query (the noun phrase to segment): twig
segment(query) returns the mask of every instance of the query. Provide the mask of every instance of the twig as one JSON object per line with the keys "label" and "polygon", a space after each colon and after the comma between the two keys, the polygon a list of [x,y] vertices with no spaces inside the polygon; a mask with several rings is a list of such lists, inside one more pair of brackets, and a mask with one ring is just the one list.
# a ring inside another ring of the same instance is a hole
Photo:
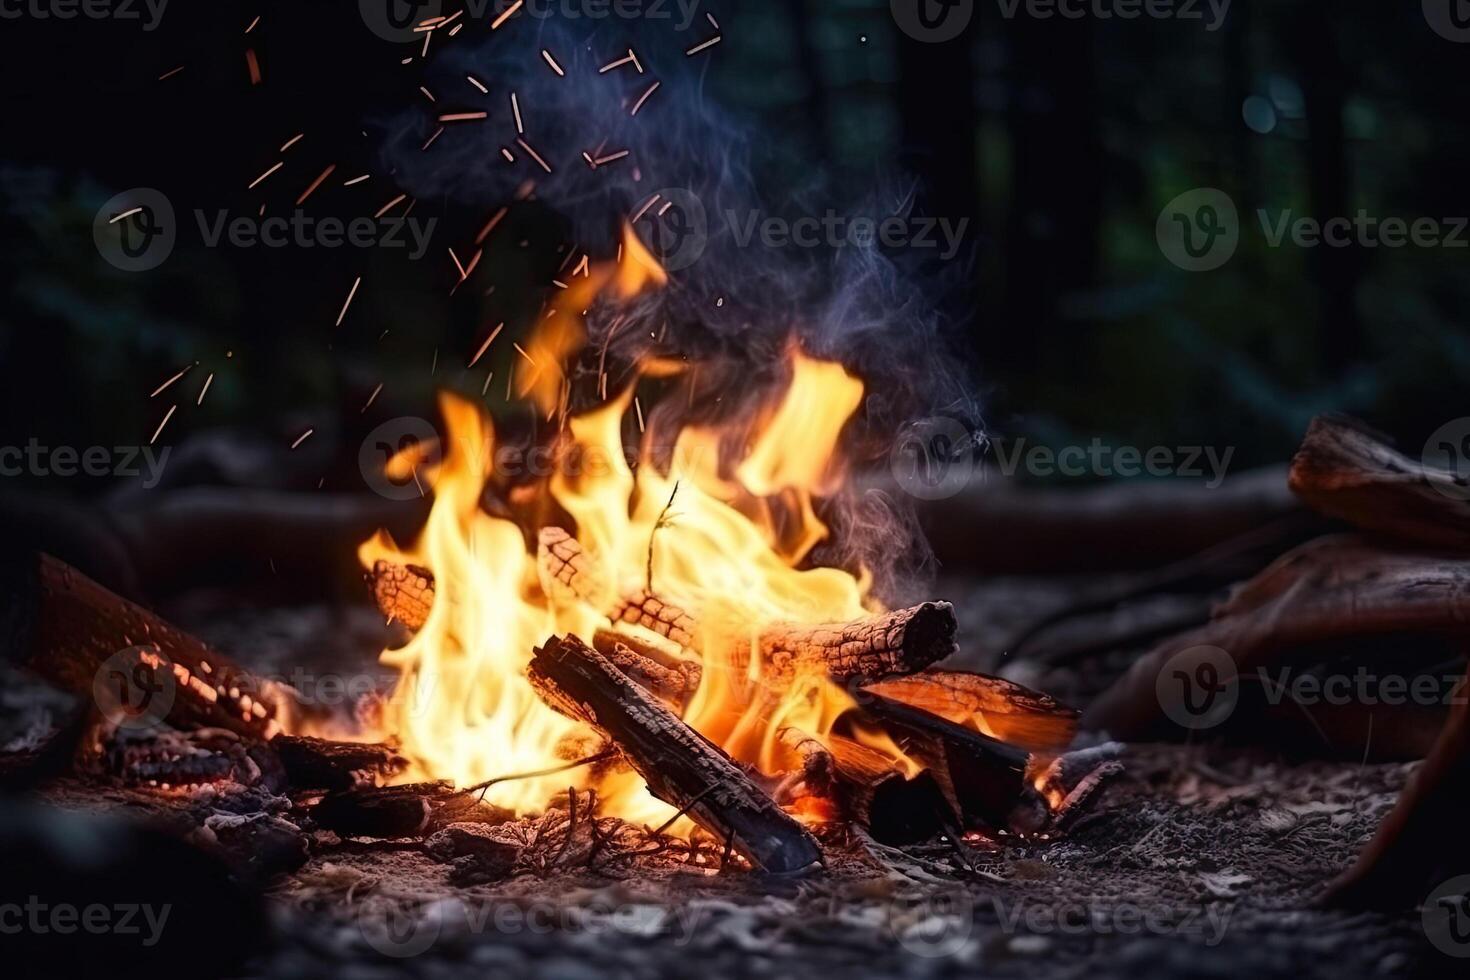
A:
{"label": "twig", "polygon": [[458,793],[466,794],[479,791],[482,802],[488,788],[498,783],[553,775],[606,760],[616,754],[616,749],[609,748],[586,758],[560,766],[538,771],[497,777],[463,789]]}
{"label": "twig", "polygon": [[654,594],[652,581],[653,567],[653,548],[657,531],[673,523],[668,518],[668,514],[677,494],[680,482],[676,481],[668,501],[660,513],[651,532],[648,547],[646,565],[646,592],[650,595]]}

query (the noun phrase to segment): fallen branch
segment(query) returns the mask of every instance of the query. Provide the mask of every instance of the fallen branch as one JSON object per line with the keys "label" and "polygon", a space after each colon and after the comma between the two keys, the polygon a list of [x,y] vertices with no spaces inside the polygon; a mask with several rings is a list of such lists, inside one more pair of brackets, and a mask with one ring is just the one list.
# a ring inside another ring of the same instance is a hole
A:
{"label": "fallen branch", "polygon": [[1104,730],[1123,740],[1145,739],[1169,731],[1157,693],[1158,678],[1174,657],[1197,646],[1222,648],[1233,662],[1235,675],[1218,678],[1225,685],[1255,670],[1282,652],[1366,635],[1417,634],[1470,635],[1470,560],[1383,549],[1354,534],[1321,538],[1288,553],[1254,579],[1238,588],[1209,624],[1165,641],[1147,654],[1087,709],[1081,722],[1087,730]]}
{"label": "fallen branch", "polygon": [[1361,909],[1402,910],[1421,902],[1432,889],[1454,877],[1470,873],[1470,843],[1463,829],[1470,801],[1470,681],[1462,680],[1456,691],[1450,718],[1424,764],[1414,773],[1398,801],[1352,867],[1331,885],[1326,899],[1331,904]]}
{"label": "fallen branch", "polygon": [[672,711],[617,670],[609,660],[574,637],[552,637],[536,652],[529,669],[530,681],[544,699],[555,708],[602,731],[645,781],[656,798],[687,812],[697,822],[719,838],[729,838],[737,850],[759,868],[771,872],[797,872],[821,859],[815,840],[796,821],[777,807],[727,755],[679,719]]}
{"label": "fallen branch", "polygon": [[1291,489],[1313,509],[1358,527],[1436,550],[1470,550],[1470,483],[1462,476],[1426,465],[1397,452],[1359,422],[1338,415],[1315,418],[1292,464],[1289,479]]}

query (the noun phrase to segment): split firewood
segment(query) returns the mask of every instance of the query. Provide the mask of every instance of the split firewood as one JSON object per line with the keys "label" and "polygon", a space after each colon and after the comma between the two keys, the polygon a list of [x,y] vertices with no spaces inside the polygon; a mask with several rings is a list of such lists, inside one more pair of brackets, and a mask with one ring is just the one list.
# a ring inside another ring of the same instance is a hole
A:
{"label": "split firewood", "polygon": [[627,634],[606,630],[596,630],[592,645],[633,681],[671,705],[677,711],[681,711],[698,689],[702,676],[702,668],[698,663],[669,654],[653,644]]}
{"label": "split firewood", "polygon": [[[918,708],[866,691],[859,702],[858,714],[872,722],[934,774],[936,781],[967,827],[978,825],[1001,829],[1036,830],[1031,813],[1045,814],[1048,808],[1025,778],[1032,758],[1028,752]],[[1024,815],[1023,826],[1014,826],[1018,817]]]}
{"label": "split firewood", "polygon": [[[952,606],[945,602],[929,602],[906,609],[864,617],[850,622],[812,625],[783,623],[766,626],[756,640],[765,667],[764,681],[768,687],[782,688],[803,671],[822,671],[838,683],[866,683],[918,671],[956,652],[956,623]],[[597,583],[580,545],[560,528],[543,529],[538,565],[544,589],[593,603],[597,596],[582,590],[588,582]],[[434,580],[427,569],[379,562],[370,578],[379,608],[386,615],[410,625],[423,620],[424,600],[432,601]],[[617,601],[609,617],[614,622],[640,626],[686,650],[694,650],[701,627],[686,611],[639,590]],[[748,638],[736,640],[730,654],[731,666],[742,673],[749,662],[753,642]]]}
{"label": "split firewood", "polygon": [[30,552],[0,560],[0,592],[8,601],[0,620],[0,658],[30,670],[62,688],[84,698],[109,699],[108,707],[180,728],[222,728],[256,739],[268,739],[278,731],[292,696],[286,685],[256,677],[218,652],[144,608],[118,596],[52,556]]}
{"label": "split firewood", "polygon": [[799,730],[788,728],[779,733],[780,740],[802,759],[802,778],[809,792],[832,799],[843,818],[866,828],[881,844],[900,845],[921,842],[958,826],[959,820],[931,771],[922,771],[910,777],[896,770],[888,755],[849,738],[831,733],[823,742]]}
{"label": "split firewood", "polygon": [[1315,510],[1358,527],[1436,550],[1470,550],[1470,482],[1462,476],[1424,464],[1393,449],[1359,422],[1340,416],[1323,416],[1314,420],[1292,464],[1289,478],[1291,489]]}
{"label": "split firewood", "polygon": [[566,715],[597,728],[608,737],[657,798],[685,812],[708,831],[727,841],[755,866],[769,872],[797,872],[820,860],[820,849],[808,832],[774,803],[729,756],[679,719],[670,709],[619,671],[608,659],[573,636],[551,638],[536,652],[529,669],[530,680],[543,699]]}
{"label": "split firewood", "polygon": [[1394,911],[1410,908],[1423,901],[1434,888],[1458,876],[1470,874],[1470,843],[1464,831],[1465,815],[1470,805],[1470,680],[1462,679],[1456,690],[1450,718],[1424,764],[1415,771],[1399,799],[1352,867],[1331,885],[1327,895],[1328,903],[1352,908]]}
{"label": "split firewood", "polygon": [[343,790],[358,786],[371,786],[380,778],[389,777],[403,771],[409,763],[390,746],[378,743],[357,743],[339,742],[305,736],[283,735],[275,736],[270,745],[280,758],[290,785],[296,789]]}
{"label": "split firewood", "polygon": [[1437,556],[1382,548],[1356,534],[1323,537],[1288,553],[1254,579],[1238,588],[1209,624],[1165,641],[1147,654],[1086,710],[1081,723],[1089,730],[1104,730],[1124,740],[1142,740],[1169,731],[1158,695],[1158,678],[1174,657],[1199,646],[1216,647],[1228,653],[1232,673],[1215,679],[1220,684],[1231,684],[1282,653],[1361,636],[1404,634],[1470,635],[1470,558]]}
{"label": "split firewood", "polygon": [[607,577],[578,541],[562,528],[545,526],[538,533],[537,568],[543,591],[553,601],[568,603],[581,600],[599,609],[609,605],[614,598],[613,588]]}
{"label": "split firewood", "polygon": [[863,690],[924,710],[956,724],[970,726],[1003,741],[1031,751],[1059,751],[1069,745],[1075,735],[1079,713],[1048,696],[1007,680],[975,673],[928,670],[918,674],[879,681],[865,686]]}

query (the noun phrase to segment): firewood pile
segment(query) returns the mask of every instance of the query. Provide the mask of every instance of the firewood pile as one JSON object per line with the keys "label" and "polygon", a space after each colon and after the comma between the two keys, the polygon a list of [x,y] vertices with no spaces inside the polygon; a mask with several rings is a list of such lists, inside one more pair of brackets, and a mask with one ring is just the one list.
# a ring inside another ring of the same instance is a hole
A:
{"label": "firewood pile", "polygon": [[[1087,709],[1082,726],[1130,741],[1183,734],[1159,692],[1175,670],[1242,700],[1252,694],[1250,682],[1310,662],[1325,651],[1409,651],[1447,646],[1458,653],[1446,669],[1461,680],[1438,701],[1448,706],[1426,759],[1358,862],[1330,887],[1328,899],[1345,906],[1398,909],[1412,906],[1439,883],[1470,870],[1470,855],[1456,821],[1470,795],[1470,723],[1463,658],[1470,635],[1470,487],[1464,478],[1408,458],[1354,420],[1330,416],[1314,420],[1288,474],[1290,489],[1315,512],[1354,529],[1313,538],[1287,552],[1255,577],[1233,588],[1202,625],[1159,642]],[[1364,754],[1370,749],[1375,728],[1391,739],[1394,729],[1415,723],[1416,706],[1407,697],[1396,703],[1346,706],[1369,713]],[[1211,651],[1208,676],[1192,674],[1202,666],[1201,650]],[[1321,738],[1332,742],[1334,731],[1318,727]]]}
{"label": "firewood pile", "polygon": [[[567,747],[568,766],[625,767],[643,778],[653,795],[690,818],[722,852],[722,863],[735,853],[753,868],[774,873],[798,872],[823,862],[823,846],[796,813],[821,812],[844,827],[859,827],[879,842],[905,844],[941,837],[956,841],[967,833],[1054,835],[1114,767],[1109,749],[1063,756],[1075,733],[1077,712],[1044,695],[998,678],[934,668],[955,651],[955,613],[947,602],[930,602],[845,623],[767,626],[758,636],[737,642],[726,670],[748,676],[752,656],[761,660],[760,680],[746,697],[773,699],[802,677],[820,673],[853,696],[852,722],[887,733],[920,767],[904,772],[841,724],[821,739],[792,727],[780,731],[781,742],[800,763],[790,772],[762,773],[735,761],[680,717],[708,667],[697,649],[705,628],[688,613],[643,591],[623,596],[590,644],[572,635],[548,637],[531,655],[527,679],[545,703],[582,724],[600,740]],[[312,712],[286,684],[261,678],[145,609],[108,591],[58,559],[32,552],[6,563],[3,572],[12,603],[4,637],[7,659],[96,704],[77,753],[90,771],[120,784],[161,792],[240,784],[293,795],[310,825],[346,838],[424,840],[454,824],[503,822],[511,815],[480,801],[478,790],[441,783],[393,784],[408,764],[391,745],[340,742],[291,734]],[[374,600],[385,614],[411,630],[424,626],[435,602],[435,581],[428,569],[379,563],[369,578]],[[550,527],[539,536],[538,566],[545,590],[583,597],[599,587],[575,538]]]}

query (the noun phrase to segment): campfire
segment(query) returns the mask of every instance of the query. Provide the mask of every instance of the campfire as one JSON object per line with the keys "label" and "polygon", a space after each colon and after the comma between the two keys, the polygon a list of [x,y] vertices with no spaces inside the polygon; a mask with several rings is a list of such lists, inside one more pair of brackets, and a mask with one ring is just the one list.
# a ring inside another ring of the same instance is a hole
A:
{"label": "campfire", "polygon": [[[1048,768],[1073,735],[1075,714],[1047,697],[991,677],[930,669],[956,650],[954,610],[942,601],[890,611],[874,598],[866,570],[817,566],[811,553],[831,535],[819,514],[823,500],[840,493],[850,471],[840,450],[844,429],[863,402],[863,383],[841,365],[789,348],[783,386],[728,419],[680,427],[663,447],[636,397],[637,379],[583,415],[566,412],[567,369],[585,335],[574,318],[556,320],[529,345],[523,393],[560,416],[546,477],[511,486],[495,517],[481,503],[495,483],[496,433],[477,405],[449,394],[440,399],[446,431],[439,447],[407,446],[387,464],[391,472],[411,475],[435,500],[428,524],[412,547],[379,533],[359,552],[381,612],[413,635],[383,656],[402,676],[383,709],[380,726],[410,762],[406,778],[482,787],[485,799],[520,814],[536,812],[566,789],[594,791],[600,812],[686,835],[699,827],[762,870],[796,871],[820,857],[808,828],[831,821],[853,822],[897,842],[983,829],[1034,834],[1049,829],[1065,797]],[[662,272],[629,233],[622,264],[589,273],[569,302],[573,309],[609,297],[621,303],[664,282]],[[695,367],[657,365],[665,378]]]}

